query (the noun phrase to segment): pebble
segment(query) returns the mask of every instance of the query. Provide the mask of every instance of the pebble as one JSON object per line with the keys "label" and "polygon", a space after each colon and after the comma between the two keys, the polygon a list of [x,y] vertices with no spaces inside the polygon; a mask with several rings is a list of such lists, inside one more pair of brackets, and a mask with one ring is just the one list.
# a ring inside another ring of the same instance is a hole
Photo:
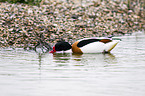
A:
{"label": "pebble", "polygon": [[81,39],[85,37],[91,37],[106,36],[115,35],[115,36],[133,33],[134,32],[138,30],[145,30],[145,13],[144,15],[145,10],[143,7],[141,12],[137,10],[132,8],[140,8],[137,6],[130,8],[126,7],[128,6],[126,2],[125,1],[120,3],[112,0],[110,0],[107,2],[104,0],[102,2],[99,0],[98,2],[94,1],[84,4],[76,4],[73,2],[58,2],[60,1],[47,2],[39,7],[30,5],[17,3],[15,4],[0,2],[0,47],[8,47],[12,46],[16,48],[18,47],[28,49],[28,48],[32,49],[37,45],[39,40],[42,39],[41,35],[39,34],[43,34],[44,38],[43,38],[45,42],[51,45],[52,45],[58,41],[63,39],[69,42],[73,42],[79,39]]}

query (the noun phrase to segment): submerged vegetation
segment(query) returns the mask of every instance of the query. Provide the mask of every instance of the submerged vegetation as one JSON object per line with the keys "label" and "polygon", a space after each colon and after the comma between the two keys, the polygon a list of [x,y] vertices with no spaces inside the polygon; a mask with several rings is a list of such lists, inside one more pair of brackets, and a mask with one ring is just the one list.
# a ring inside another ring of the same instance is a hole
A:
{"label": "submerged vegetation", "polygon": [[9,46],[25,48],[26,49],[33,49],[41,41],[46,42],[50,44],[56,43],[58,40],[62,39],[71,43],[78,39],[85,38],[83,37],[106,36],[112,35],[116,36],[120,35],[129,34],[139,30],[145,30],[145,1],[143,0],[103,0],[93,1],[81,0],[78,2],[73,2],[70,0],[64,2],[60,1],[44,0],[1,0],[0,5],[0,47],[9,47]]}

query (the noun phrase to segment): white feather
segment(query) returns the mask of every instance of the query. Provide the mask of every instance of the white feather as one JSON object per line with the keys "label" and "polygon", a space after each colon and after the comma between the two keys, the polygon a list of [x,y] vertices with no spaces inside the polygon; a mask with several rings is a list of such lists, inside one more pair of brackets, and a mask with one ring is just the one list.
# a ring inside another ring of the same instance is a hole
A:
{"label": "white feather", "polygon": [[104,44],[106,43],[98,42],[94,42],[86,45],[80,48],[83,53],[96,53],[109,52],[116,46],[119,41],[115,40],[112,40],[114,41]]}
{"label": "white feather", "polygon": [[83,53],[100,53],[104,51],[105,49],[105,44],[101,42],[94,42],[89,44],[88,44],[84,46],[81,48],[80,48]]}
{"label": "white feather", "polygon": [[56,51],[56,53],[72,53],[72,49],[68,49],[70,50],[62,51]]}

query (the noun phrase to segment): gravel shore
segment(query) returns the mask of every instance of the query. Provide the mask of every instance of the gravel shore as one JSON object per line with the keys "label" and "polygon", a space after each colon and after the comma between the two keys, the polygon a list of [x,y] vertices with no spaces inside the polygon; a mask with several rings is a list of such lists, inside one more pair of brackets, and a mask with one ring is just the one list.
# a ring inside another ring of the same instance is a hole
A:
{"label": "gravel shore", "polygon": [[128,3],[123,2],[111,1],[111,0],[107,2],[106,1],[100,2],[92,2],[84,6],[82,5],[77,5],[72,2],[49,2],[40,6],[35,6],[24,4],[17,3],[17,4],[4,3],[0,2],[0,47],[7,47],[12,46],[16,48],[32,49],[37,45],[40,40],[46,42],[51,45],[62,39],[71,43],[75,41],[76,40],[87,37],[97,37],[115,35],[113,36],[118,36],[132,33],[139,30],[145,30],[145,14],[144,16],[145,9],[139,7],[134,4],[129,8],[127,4]]}

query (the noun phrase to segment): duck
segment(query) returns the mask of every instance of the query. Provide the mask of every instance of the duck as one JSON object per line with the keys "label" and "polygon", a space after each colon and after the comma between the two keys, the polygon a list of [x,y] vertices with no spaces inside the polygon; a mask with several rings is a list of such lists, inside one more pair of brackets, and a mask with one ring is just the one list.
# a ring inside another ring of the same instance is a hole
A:
{"label": "duck", "polygon": [[120,40],[121,39],[115,39],[108,37],[90,37],[92,38],[87,38],[81,39],[73,43],[72,45],[65,41],[61,41],[56,43],[53,47],[53,49],[48,53],[55,53],[59,52],[74,53],[80,54],[87,53],[110,53],[111,50],[117,45]]}

